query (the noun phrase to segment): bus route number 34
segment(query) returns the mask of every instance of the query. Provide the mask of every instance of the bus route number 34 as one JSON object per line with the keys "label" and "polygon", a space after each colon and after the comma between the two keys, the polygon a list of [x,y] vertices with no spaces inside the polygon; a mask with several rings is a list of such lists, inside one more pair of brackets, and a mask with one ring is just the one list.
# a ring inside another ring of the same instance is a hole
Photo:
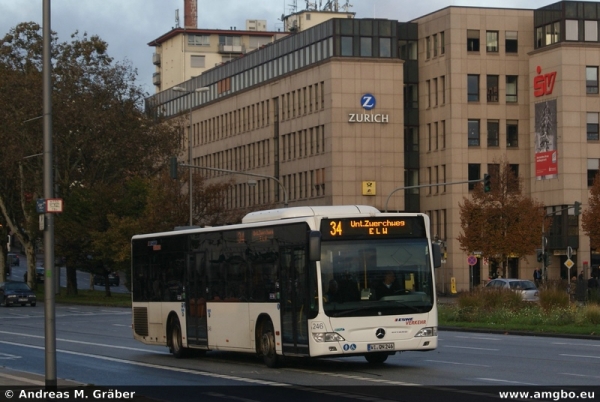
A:
{"label": "bus route number 34", "polygon": [[335,222],[336,221],[331,221],[330,224],[331,228],[330,235],[333,236],[341,236],[342,234],[342,225],[341,221]]}

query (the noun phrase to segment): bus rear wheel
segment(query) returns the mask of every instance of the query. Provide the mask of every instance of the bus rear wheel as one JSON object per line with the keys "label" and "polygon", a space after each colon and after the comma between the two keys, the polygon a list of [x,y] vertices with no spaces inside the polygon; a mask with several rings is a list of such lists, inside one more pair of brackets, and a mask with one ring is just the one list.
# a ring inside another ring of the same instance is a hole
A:
{"label": "bus rear wheel", "polygon": [[185,349],[182,343],[182,336],[181,327],[178,319],[174,319],[172,322],[170,334],[170,351],[176,358],[180,358],[184,357],[185,353]]}
{"label": "bus rear wheel", "polygon": [[278,357],[276,352],[275,341],[274,328],[271,320],[268,320],[263,323],[261,331],[261,353],[264,362],[267,367],[271,368],[275,368],[278,363]]}
{"label": "bus rear wheel", "polygon": [[365,355],[365,359],[371,364],[380,364],[384,363],[387,359],[389,355],[386,353],[371,353]]}

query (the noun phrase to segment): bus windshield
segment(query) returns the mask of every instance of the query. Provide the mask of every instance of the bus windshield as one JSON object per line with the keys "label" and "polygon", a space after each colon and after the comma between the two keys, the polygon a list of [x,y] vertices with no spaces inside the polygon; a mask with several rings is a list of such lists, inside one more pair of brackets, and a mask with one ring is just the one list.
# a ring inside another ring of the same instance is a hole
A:
{"label": "bus windshield", "polygon": [[432,270],[427,239],[423,238],[403,239],[380,239],[371,239],[332,241],[323,241],[321,251],[321,268],[322,296],[324,312],[331,317],[411,314],[428,312],[432,309],[434,300]]}

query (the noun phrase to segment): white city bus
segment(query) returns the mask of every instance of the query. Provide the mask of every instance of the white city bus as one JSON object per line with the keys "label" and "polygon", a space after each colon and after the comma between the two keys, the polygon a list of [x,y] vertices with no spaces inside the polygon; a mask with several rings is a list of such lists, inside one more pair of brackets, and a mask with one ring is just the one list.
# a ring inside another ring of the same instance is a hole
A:
{"label": "white city bus", "polygon": [[281,356],[337,357],[344,356],[364,356],[370,363],[383,363],[388,356],[400,351],[427,351],[437,348],[437,313],[434,268],[440,265],[440,248],[431,242],[428,215],[416,213],[382,213],[373,207],[352,205],[286,208],[249,213],[238,225],[188,229],[169,232],[137,235],[132,238],[132,298],[134,338],[146,344],[167,346],[177,358],[192,349],[200,351],[233,351],[259,354],[269,368],[276,366]]}

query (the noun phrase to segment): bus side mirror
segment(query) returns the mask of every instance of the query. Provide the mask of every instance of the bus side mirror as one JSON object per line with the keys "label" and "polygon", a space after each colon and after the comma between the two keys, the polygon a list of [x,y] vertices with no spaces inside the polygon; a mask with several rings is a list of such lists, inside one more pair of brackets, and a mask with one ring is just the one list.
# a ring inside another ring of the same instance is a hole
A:
{"label": "bus side mirror", "polygon": [[436,243],[432,243],[432,247],[433,259],[434,268],[439,268],[441,265],[441,249],[440,245]]}
{"label": "bus side mirror", "polygon": [[320,261],[321,253],[321,235],[320,231],[309,231],[309,243],[308,241],[309,248],[309,262],[315,262]]}

